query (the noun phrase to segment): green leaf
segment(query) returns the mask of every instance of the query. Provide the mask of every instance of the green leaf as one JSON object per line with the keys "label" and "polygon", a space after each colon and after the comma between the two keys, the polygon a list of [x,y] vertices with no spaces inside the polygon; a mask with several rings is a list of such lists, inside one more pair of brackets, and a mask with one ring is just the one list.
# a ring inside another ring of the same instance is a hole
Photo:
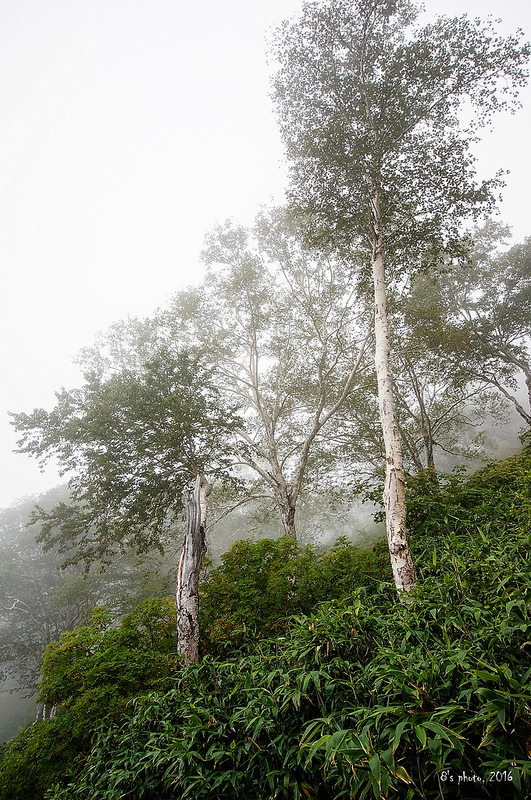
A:
{"label": "green leaf", "polygon": [[427,738],[425,728],[421,725],[415,725],[415,734],[423,749],[426,745]]}

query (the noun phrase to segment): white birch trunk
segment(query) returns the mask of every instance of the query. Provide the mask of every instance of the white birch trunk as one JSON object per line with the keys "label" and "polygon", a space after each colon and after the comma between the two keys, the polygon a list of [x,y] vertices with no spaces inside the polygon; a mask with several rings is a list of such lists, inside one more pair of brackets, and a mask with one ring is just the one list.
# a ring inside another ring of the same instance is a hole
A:
{"label": "white birch trunk", "polygon": [[378,387],[379,409],[386,455],[386,472],[384,492],[384,503],[386,519],[386,529],[392,569],[396,587],[399,592],[408,592],[414,587],[416,579],[415,571],[406,536],[406,491],[401,438],[398,425],[389,360],[389,342],[383,245],[383,238],[379,228],[379,206],[377,197],[373,206],[375,225],[372,266],[374,286],[375,314],[374,320],[375,330],[375,362]]}
{"label": "white birch trunk", "polygon": [[37,704],[36,711],[35,723],[47,720],[51,720],[60,715],[60,710],[55,704],[50,707],[45,704],[41,702]]}
{"label": "white birch trunk", "polygon": [[183,656],[185,665],[199,662],[199,579],[206,547],[206,521],[207,505],[206,500],[211,488],[204,477],[198,475],[193,489],[185,493],[186,521],[186,531],[178,569],[176,594],[178,653]]}

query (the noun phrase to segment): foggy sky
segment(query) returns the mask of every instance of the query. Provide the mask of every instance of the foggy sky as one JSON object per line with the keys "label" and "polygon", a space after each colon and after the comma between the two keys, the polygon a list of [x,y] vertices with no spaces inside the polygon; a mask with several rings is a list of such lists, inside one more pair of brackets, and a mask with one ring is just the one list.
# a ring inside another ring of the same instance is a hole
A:
{"label": "foggy sky", "polygon": [[[269,97],[269,73],[265,45],[267,29],[300,9],[300,0],[96,0],[3,0],[0,9],[0,177],[1,351],[0,438],[1,457],[0,506],[58,483],[55,472],[40,475],[36,464],[25,456],[12,454],[16,438],[7,422],[7,411],[30,411],[37,406],[52,407],[55,389],[73,386],[80,378],[72,360],[79,348],[93,343],[94,335],[122,317],[150,314],[180,288],[201,278],[198,256],[205,233],[216,222],[231,217],[249,224],[262,204],[281,199],[286,184],[281,145]],[[513,227],[514,242],[531,233],[526,193],[531,182],[528,142],[531,125],[531,89],[520,95],[525,107],[515,116],[497,117],[494,130],[477,150],[480,177],[489,177],[500,168],[510,169],[500,218]],[[503,17],[505,34],[521,26],[531,38],[531,4],[524,0],[426,0],[427,12]]]}

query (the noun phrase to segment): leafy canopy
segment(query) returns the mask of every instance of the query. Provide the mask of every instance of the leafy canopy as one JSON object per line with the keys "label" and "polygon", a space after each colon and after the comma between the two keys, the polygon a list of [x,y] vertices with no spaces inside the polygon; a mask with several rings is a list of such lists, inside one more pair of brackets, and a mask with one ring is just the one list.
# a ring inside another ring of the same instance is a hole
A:
{"label": "leafy canopy", "polygon": [[50,547],[57,542],[68,555],[68,562],[110,561],[116,553],[128,548],[141,554],[154,547],[162,551],[169,543],[182,506],[182,491],[192,477],[207,470],[210,475],[226,476],[229,464],[222,441],[224,433],[234,428],[237,419],[231,409],[221,403],[219,393],[198,357],[161,348],[136,370],[125,368],[109,375],[97,370],[88,370],[83,388],[57,393],[57,406],[50,412],[39,409],[30,414],[13,414],[13,424],[21,434],[20,451],[35,456],[42,464],[55,455],[64,472],[74,472],[70,480],[71,504],[61,503],[49,512],[40,509],[35,517],[43,522],[41,537]]}
{"label": "leafy canopy", "polygon": [[[272,48],[279,66],[273,82],[279,122],[291,171],[291,197],[295,206],[310,215],[311,226],[327,238],[368,244],[373,238],[373,201],[376,194],[388,262],[408,267],[429,264],[441,250],[455,253],[461,251],[460,230],[464,218],[491,209],[500,178],[477,183],[471,146],[480,130],[499,111],[516,109],[518,89],[526,83],[529,45],[522,42],[522,31],[504,38],[497,34],[494,23],[477,19],[441,17],[420,29],[414,25],[420,9],[408,0],[330,0],[304,3],[300,17],[279,27]],[[464,107],[473,114],[470,123],[462,128],[458,113]]]}

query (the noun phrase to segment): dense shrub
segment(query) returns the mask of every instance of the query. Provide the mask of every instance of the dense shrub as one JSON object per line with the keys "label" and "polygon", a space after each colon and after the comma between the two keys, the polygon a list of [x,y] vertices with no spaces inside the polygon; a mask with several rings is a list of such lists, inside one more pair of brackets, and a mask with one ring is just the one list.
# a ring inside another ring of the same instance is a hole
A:
{"label": "dense shrub", "polygon": [[379,603],[368,605],[362,589],[349,603],[323,604],[314,616],[301,618],[284,639],[268,640],[236,661],[209,660],[179,676],[172,690],[138,699],[129,720],[101,735],[81,776],[71,789],[49,795],[56,800],[79,798],[115,800],[123,796],[163,800],[167,798],[304,798],[402,797],[479,796],[465,787],[443,782],[445,771],[457,781],[462,772],[488,781],[491,774],[505,776],[505,784],[482,785],[483,797],[525,796],[531,772],[526,746],[531,731],[529,700],[530,665],[527,650],[531,626],[526,610],[530,592],[528,586],[497,603],[494,591],[490,608],[471,601],[459,607],[452,598],[454,587],[448,582],[419,591],[409,604],[396,603],[392,587],[383,590]]}
{"label": "dense shrub", "polygon": [[[330,555],[312,559],[308,550],[286,541],[262,544],[260,550],[244,543],[229,553],[219,571],[209,576],[210,606],[203,597],[203,614],[219,637],[211,636],[212,651],[200,665],[176,672],[153,691],[143,686],[125,711],[106,717],[83,764],[72,761],[63,781],[47,773],[47,800],[169,800],[175,798],[230,800],[334,800],[342,798],[523,798],[531,796],[531,558],[531,455],[528,449],[519,456],[486,468],[471,478],[422,476],[410,485],[410,533],[419,575],[418,588],[402,603],[391,584],[379,580],[378,553],[361,579],[363,559],[343,542]],[[361,584],[342,599],[318,604],[311,614],[301,613],[288,626],[285,615],[304,599],[304,583],[315,568],[324,590],[342,592],[341,579],[350,562]],[[30,738],[15,740],[5,763],[12,776],[15,755],[28,773],[33,768],[27,752],[37,752]],[[71,686],[91,688],[87,662],[75,673],[87,653],[82,649],[64,669]],[[221,619],[228,628],[233,648],[221,648]],[[124,678],[124,664],[109,672],[110,687]],[[260,605],[247,632],[242,624],[256,603]],[[52,752],[58,742],[42,742]],[[31,795],[3,794],[13,800]],[[133,632],[130,644],[140,646]]]}
{"label": "dense shrub", "polygon": [[58,642],[50,644],[44,654],[39,699],[49,706],[56,706],[61,714],[55,718],[31,725],[0,750],[0,800],[36,800],[43,795],[45,789],[58,781],[65,782],[78,772],[90,748],[94,733],[121,719],[125,706],[129,699],[152,688],[164,686],[164,681],[177,667],[175,635],[175,607],[166,599],[150,599],[126,616],[118,627],[113,627],[111,617],[102,608],[95,612],[90,624],[63,634]]}
{"label": "dense shrub", "polygon": [[[31,726],[4,748],[0,761],[0,800],[37,800],[50,785],[65,782],[79,772],[95,732],[121,720],[125,706],[131,698],[167,681],[179,668],[176,652],[176,625],[174,599],[147,600],[125,617],[117,628],[104,608],[95,612],[90,624],[64,634],[45,650],[39,698],[49,706],[56,705],[61,711],[61,717]],[[322,598],[343,596],[369,577],[387,573],[387,558],[379,554],[359,550],[341,539],[329,553],[317,555],[311,547],[302,548],[291,538],[280,539],[238,543],[225,556],[221,567],[211,571],[202,588],[202,621],[204,650],[221,653],[245,642],[250,646],[259,639],[288,628],[290,615],[311,610]]]}
{"label": "dense shrub", "polygon": [[389,558],[386,551],[378,545],[374,550],[363,550],[352,545],[344,538],[338,539],[330,551],[318,554],[311,546],[302,547],[290,537],[286,536],[276,540],[239,541],[222,556],[222,564],[211,572],[201,584],[201,627],[204,652],[221,652],[230,647],[280,633],[288,628],[291,615],[310,612],[319,602],[347,596],[358,586],[370,584],[375,586],[378,579],[390,578]]}
{"label": "dense shrub", "polygon": [[529,687],[531,680],[531,575],[529,509],[529,452],[496,467],[490,467],[467,482],[453,477],[449,486],[433,485],[423,504],[420,494],[413,501],[413,538],[420,583],[408,602],[400,603],[392,586],[381,583],[379,594],[360,587],[348,599],[320,605],[312,615],[302,616],[279,636],[244,646],[233,658],[211,659],[176,676],[172,690],[137,698],[127,718],[100,735],[82,774],[67,788],[49,792],[49,800],[117,800],[121,797],[156,799],[201,798],[272,800],[276,798],[478,798],[527,797],[531,789],[531,715]]}

